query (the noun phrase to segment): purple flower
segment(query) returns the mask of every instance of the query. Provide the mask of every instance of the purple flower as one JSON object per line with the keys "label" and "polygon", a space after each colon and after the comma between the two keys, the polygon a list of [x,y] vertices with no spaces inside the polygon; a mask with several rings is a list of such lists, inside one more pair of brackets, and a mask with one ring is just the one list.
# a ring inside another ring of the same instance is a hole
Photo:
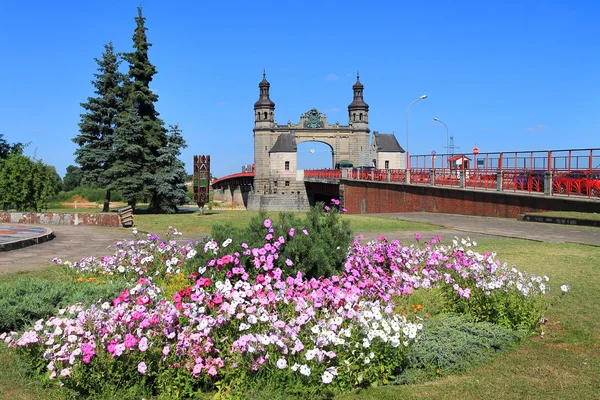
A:
{"label": "purple flower", "polygon": [[293,228],[294,227],[290,228],[289,232],[289,236],[292,237],[293,237],[295,233],[295,229]]}
{"label": "purple flower", "polygon": [[140,374],[145,374],[147,370],[147,366],[146,365],[143,361],[138,364],[137,369]]}
{"label": "purple flower", "polygon": [[272,225],[272,221],[268,218],[264,220],[264,227],[266,228],[270,228]]}
{"label": "purple flower", "polygon": [[346,213],[347,212],[346,208],[342,208],[341,212],[342,210],[342,213]]}
{"label": "purple flower", "polygon": [[293,263],[288,257],[285,262],[287,266],[291,267],[293,264]]}
{"label": "purple flower", "polygon": [[305,234],[303,235],[309,236],[309,234],[307,230],[305,229],[304,229],[301,231]]}
{"label": "purple flower", "polygon": [[421,235],[417,233],[416,235],[415,233],[415,239],[418,241],[420,241],[421,237]]}
{"label": "purple flower", "polygon": [[324,206],[324,209],[326,212],[330,210],[330,207],[326,206]]}

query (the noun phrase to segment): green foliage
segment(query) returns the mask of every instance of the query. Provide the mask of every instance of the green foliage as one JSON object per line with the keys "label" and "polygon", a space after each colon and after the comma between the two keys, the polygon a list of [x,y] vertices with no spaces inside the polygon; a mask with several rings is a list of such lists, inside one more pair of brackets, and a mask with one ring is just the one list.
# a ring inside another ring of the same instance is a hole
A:
{"label": "green foliage", "polygon": [[83,173],[79,167],[73,165],[69,165],[66,169],[66,173],[63,179],[63,190],[67,192],[73,190],[81,185],[83,177]]}
{"label": "green foliage", "polygon": [[[470,315],[475,321],[484,321],[499,324],[509,329],[533,331],[537,326],[545,311],[549,306],[544,296],[531,293],[525,297],[516,287],[511,287],[507,291],[501,290],[486,291],[480,288],[473,288],[469,299],[457,295],[450,285],[444,285],[442,290],[446,299],[446,311]],[[460,281],[459,285],[465,287],[470,283],[464,283]]]}
{"label": "green foliage", "polygon": [[[54,203],[59,202],[69,202],[73,201],[73,196],[79,196],[85,199],[90,202],[94,202],[99,203],[103,201],[105,197],[106,193],[106,189],[83,186],[79,186],[74,189],[70,191],[63,191],[58,193],[52,197],[49,201]],[[122,201],[123,197],[120,191],[116,191],[112,190],[111,193],[111,200],[116,201]]]}
{"label": "green foliage", "polygon": [[142,14],[142,8],[138,6],[138,14],[135,19],[136,23],[133,38],[134,51],[123,55],[124,59],[129,63],[128,79],[124,86],[127,106],[135,108],[138,121],[143,137],[137,142],[142,146],[144,153],[142,168],[144,172],[144,188],[150,195],[150,209],[155,212],[167,212],[172,211],[173,192],[175,192],[174,198],[177,199],[177,187],[165,188],[164,186],[170,178],[161,168],[168,160],[172,151],[164,148],[169,147],[169,139],[163,122],[155,108],[155,104],[158,100],[158,95],[150,89],[150,83],[157,72],[155,66],[149,61],[148,50],[151,45],[147,40],[145,23],[145,19]]}
{"label": "green foliage", "polygon": [[23,150],[25,146],[23,143],[16,143],[10,144],[4,139],[4,135],[0,133],[0,162],[5,159],[11,154],[22,154]]}
{"label": "green foliage", "polygon": [[[95,90],[96,97],[89,97],[87,102],[80,105],[87,111],[81,117],[79,128],[80,134],[72,139],[79,147],[75,153],[75,160],[81,167],[81,177],[80,182],[84,185],[109,188],[111,177],[108,172],[114,162],[116,149],[114,145],[114,137],[117,120],[124,111],[122,87],[124,76],[118,70],[120,62],[111,41],[105,47],[105,51],[102,55],[102,59],[95,59],[98,65],[98,73],[93,75],[96,79],[92,82]],[[108,211],[111,191],[107,190],[104,211]]]}
{"label": "green foliage", "polygon": [[412,383],[424,377],[434,376],[464,369],[487,360],[499,353],[512,348],[528,335],[526,330],[516,331],[499,325],[486,322],[473,322],[467,315],[451,314],[441,314],[433,318],[425,320],[423,334],[418,341],[411,348],[405,360],[405,369],[398,377],[396,383]]}
{"label": "green foliage", "polygon": [[104,284],[99,280],[78,282],[73,280],[65,280],[54,281],[32,278],[22,278],[13,283],[0,285],[0,332],[22,329],[36,320],[49,317],[55,314],[57,309],[80,302],[91,304],[102,298],[108,301],[117,296],[123,288],[124,284],[122,281],[113,279]]}
{"label": "green foliage", "polygon": [[35,161],[26,156],[12,152],[0,165],[0,189],[0,205],[5,209],[13,207],[18,211],[40,211],[46,208],[49,200],[56,192],[55,184],[52,179],[53,179],[50,168],[39,160]]}
{"label": "green foliage", "polygon": [[159,211],[170,213],[175,213],[178,206],[185,204],[188,200],[187,189],[185,182],[186,175],[184,163],[177,158],[181,153],[181,149],[187,147],[185,141],[181,135],[181,131],[177,125],[172,125],[170,128],[167,145],[159,149],[159,155],[156,160],[158,169],[154,177],[157,197]]}
{"label": "green foliage", "polygon": [[127,113],[119,117],[117,126],[114,136],[114,146],[117,156],[115,161],[107,173],[110,178],[110,188],[120,190],[125,200],[131,205],[135,206],[136,202],[145,189],[145,183],[149,178],[149,174],[144,168],[146,157],[145,150],[143,146],[144,140],[144,133],[142,129],[142,123],[137,117],[134,107],[129,107]]}
{"label": "green foliage", "polygon": [[63,190],[63,183],[62,179],[58,173],[57,172],[55,167],[50,165],[46,165],[47,173],[50,178],[52,185],[54,189],[57,193]]}
{"label": "green foliage", "polygon": [[[212,231],[212,236],[219,245],[231,237],[235,247],[245,242],[250,248],[263,247],[267,241],[271,241],[282,237],[286,240],[276,264],[285,271],[290,269],[285,263],[286,259],[292,260],[293,268],[309,277],[330,276],[343,270],[348,248],[353,237],[348,221],[342,220],[336,208],[332,207],[329,211],[324,211],[324,203],[317,203],[306,215],[303,220],[298,219],[294,214],[281,212],[279,216],[279,220],[272,222],[272,240],[265,239],[269,233],[269,229],[265,227],[266,212],[260,213],[251,220],[247,227],[239,229],[232,224],[214,224]],[[294,231],[293,237],[289,234],[293,227]],[[199,248],[199,254],[203,254],[203,248]]]}

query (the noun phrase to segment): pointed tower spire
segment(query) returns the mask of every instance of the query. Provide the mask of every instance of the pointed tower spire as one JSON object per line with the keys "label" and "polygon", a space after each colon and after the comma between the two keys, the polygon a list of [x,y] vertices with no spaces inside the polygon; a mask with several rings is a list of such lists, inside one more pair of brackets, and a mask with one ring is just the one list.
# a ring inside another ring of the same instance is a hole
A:
{"label": "pointed tower spire", "polygon": [[360,81],[359,73],[357,70],[357,78],[356,82],[353,86],[353,99],[352,103],[348,106],[349,116],[349,120],[351,123],[355,122],[359,122],[368,123],[368,112],[369,108],[368,104],[364,102],[363,96],[363,92],[364,86]]}
{"label": "pointed tower spire", "polygon": [[270,122],[274,122],[274,115],[275,103],[269,98],[270,84],[266,78],[266,69],[263,69],[263,78],[259,85],[260,96],[258,101],[254,104],[255,116],[255,122],[262,122],[266,121]]}

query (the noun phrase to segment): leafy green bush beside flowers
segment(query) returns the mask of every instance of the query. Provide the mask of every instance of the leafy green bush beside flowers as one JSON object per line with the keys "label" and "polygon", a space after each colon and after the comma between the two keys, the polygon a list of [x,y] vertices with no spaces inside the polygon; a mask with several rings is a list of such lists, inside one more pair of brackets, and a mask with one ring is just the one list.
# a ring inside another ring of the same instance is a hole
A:
{"label": "leafy green bush beside flowers", "polygon": [[[472,326],[475,339],[439,350],[451,351],[447,358],[433,358],[422,352],[413,353],[429,323],[423,319],[444,310],[462,311],[468,320],[502,324],[505,328],[489,328],[492,335],[515,328],[532,329],[544,309],[543,295],[547,290],[544,278],[517,272],[501,264],[493,254],[480,254],[472,250],[474,242],[455,240],[451,246],[440,245],[439,238],[409,246],[383,238],[363,245],[357,240],[344,249],[341,265],[336,257],[345,228],[332,216],[338,212],[319,207],[311,212],[313,222],[306,221],[301,225],[284,214],[277,224],[267,219],[253,222],[250,229],[236,237],[207,238],[202,244],[176,242],[177,230],[163,242],[155,235],[117,244],[114,256],[84,259],[77,263],[61,263],[78,275],[117,277],[129,281],[117,297],[89,306],[78,304],[67,308],[64,314],[37,321],[29,331],[1,335],[9,346],[28,359],[32,368],[77,396],[94,397],[119,389],[136,396],[162,396],[166,398],[190,398],[202,392],[217,390],[223,396],[242,397],[251,388],[269,387],[302,397],[321,397],[362,387],[393,382],[404,368],[450,368],[486,335],[482,324]],[[313,248],[335,246],[325,268],[319,264],[320,258],[309,258]],[[452,325],[432,326],[424,338],[430,338]],[[511,300],[494,302],[487,299],[505,299],[507,294]],[[500,348],[513,337],[508,333]]]}
{"label": "leafy green bush beside flowers", "polygon": [[[249,225],[242,229],[236,229],[229,225],[214,224],[211,235],[213,240],[217,243],[231,243],[234,248],[241,246],[260,249],[266,242],[279,243],[278,253],[279,257],[274,263],[281,268],[290,267],[284,263],[289,259],[293,264],[295,269],[302,272],[304,276],[317,278],[321,276],[327,277],[343,271],[346,258],[347,250],[352,241],[353,236],[348,221],[340,219],[340,214],[345,213],[345,209],[339,209],[339,200],[332,199],[330,205],[319,202],[310,210],[302,221],[290,213],[280,213],[278,221],[273,221],[266,217],[266,213],[261,213],[250,221]],[[277,242],[280,237],[285,240]]]}
{"label": "leafy green bush beside flowers", "polygon": [[0,332],[24,329],[40,318],[47,318],[55,314],[58,309],[80,302],[89,305],[94,303],[100,299],[110,300],[120,293],[125,283],[122,279],[102,280],[94,279],[88,282],[79,282],[75,279],[68,279],[66,275],[63,281],[53,281],[30,278],[19,279],[15,282],[0,285]]}

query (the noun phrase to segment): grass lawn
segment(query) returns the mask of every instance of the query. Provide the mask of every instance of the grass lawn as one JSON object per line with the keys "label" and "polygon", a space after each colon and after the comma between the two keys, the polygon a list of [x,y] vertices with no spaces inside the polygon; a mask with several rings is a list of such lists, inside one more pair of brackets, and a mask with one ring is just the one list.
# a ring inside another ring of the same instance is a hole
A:
{"label": "grass lawn", "polygon": [[[191,213],[157,215],[153,214],[137,214],[134,218],[136,226],[142,231],[162,233],[169,225],[175,227],[185,234],[210,234],[212,225],[217,223],[221,224],[230,223],[237,227],[246,226],[252,217],[258,216],[259,212],[247,211],[235,211],[213,210],[201,215],[198,211]],[[405,221],[380,217],[374,217],[362,215],[343,215],[342,218],[350,221],[351,228],[356,232],[382,232],[405,231],[425,231],[442,228],[440,226],[418,222]],[[267,215],[274,220],[278,220],[278,213],[272,212]],[[304,217],[305,213],[293,213],[300,218]]]}
{"label": "grass lawn", "polygon": [[552,211],[548,212],[542,212],[528,213],[526,214],[551,217],[574,218],[586,219],[595,220],[600,220],[600,213],[575,212],[573,211]]}
{"label": "grass lawn", "polygon": [[[548,322],[545,328],[545,337],[533,336],[517,349],[502,355],[487,363],[473,367],[467,371],[412,385],[379,387],[336,397],[340,399],[375,399],[379,400],[407,398],[424,399],[547,399],[599,399],[600,373],[600,293],[597,289],[600,285],[600,247],[572,244],[543,243],[512,239],[488,239],[479,241],[478,251],[493,250],[498,253],[500,259],[516,264],[519,269],[538,274],[549,275],[554,301],[554,305],[547,314]],[[14,360],[6,350],[0,350],[0,399],[56,399],[55,393],[44,389],[38,384],[27,381],[18,368],[14,368]],[[245,212],[215,212],[207,216],[191,215],[164,216],[163,224],[157,224],[163,230],[165,221],[177,221],[172,224],[184,228],[178,221],[191,220],[190,227],[199,227],[197,220],[223,218],[242,224],[253,215]],[[402,222],[370,217],[346,216],[357,225],[367,224],[371,218],[373,224],[379,224],[377,230],[392,231],[385,225]],[[48,269],[19,275],[39,276],[57,280],[60,276]],[[570,284],[573,290],[565,296],[560,296],[561,284]],[[0,275],[0,283],[16,279],[16,274]],[[140,218],[140,230],[152,224],[151,219]],[[273,394],[257,394],[254,398],[273,399]],[[139,216],[159,219],[163,216]],[[208,233],[210,224],[204,223]]]}

